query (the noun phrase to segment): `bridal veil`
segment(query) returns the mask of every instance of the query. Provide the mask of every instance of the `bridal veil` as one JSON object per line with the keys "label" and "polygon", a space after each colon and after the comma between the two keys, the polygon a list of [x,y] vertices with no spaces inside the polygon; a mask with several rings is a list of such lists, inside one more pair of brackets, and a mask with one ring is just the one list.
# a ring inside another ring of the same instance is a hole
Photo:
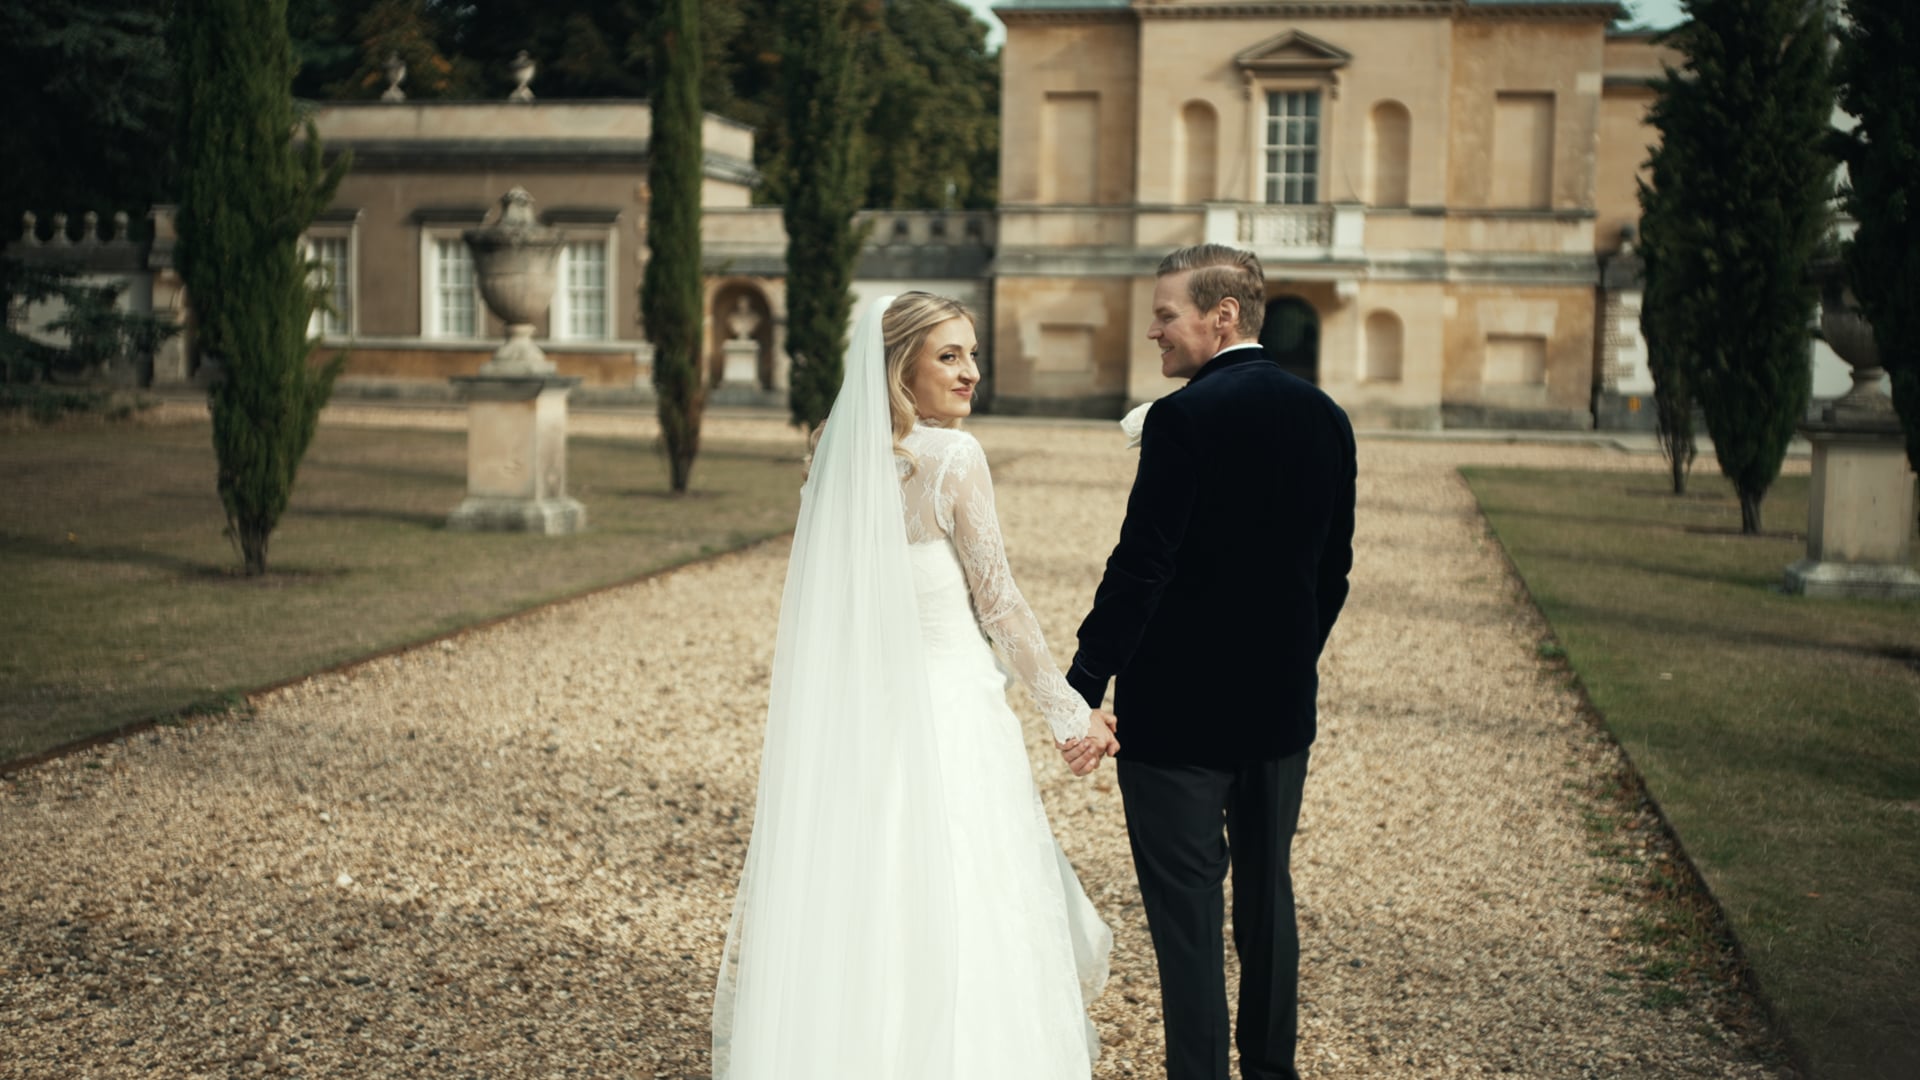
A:
{"label": "bridal veil", "polygon": [[955,952],[950,835],[934,743],[933,716],[889,414],[881,320],[893,297],[871,303],[850,342],[843,383],[805,481],[781,607],[754,821],[713,1003],[714,1080],[843,1080],[865,1076],[951,1080]]}

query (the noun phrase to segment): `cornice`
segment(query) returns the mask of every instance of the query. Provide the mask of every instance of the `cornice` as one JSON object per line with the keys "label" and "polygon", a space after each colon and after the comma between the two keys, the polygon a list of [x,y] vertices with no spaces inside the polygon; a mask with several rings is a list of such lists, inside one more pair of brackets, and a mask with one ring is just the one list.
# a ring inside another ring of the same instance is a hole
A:
{"label": "cornice", "polygon": [[1117,11],[1101,10],[1100,14],[1133,14],[1142,19],[1205,19],[1270,17],[1340,19],[1379,18],[1618,18],[1623,10],[1615,0],[1570,3],[1547,0],[1518,0],[1512,3],[1486,4],[1424,0],[1377,0],[1373,2],[1329,2],[1325,0],[1232,0],[1208,3],[1145,3]]}
{"label": "cornice", "polygon": [[1330,3],[1307,0],[1252,0],[1252,2],[1233,2],[1190,4],[1155,4],[1138,6],[1130,10],[1143,19],[1204,19],[1269,17],[1344,18],[1415,17],[1444,18],[1457,14],[1453,5],[1412,0],[1384,0],[1372,3]]}
{"label": "cornice", "polygon": [[1622,5],[1611,0],[1601,2],[1581,3],[1525,2],[1503,3],[1491,5],[1469,5],[1460,13],[1471,18],[1505,18],[1516,17],[1549,18],[1603,18],[1611,20],[1621,17],[1624,13]]}
{"label": "cornice", "polygon": [[1526,18],[1543,19],[1592,18],[1619,19],[1624,10],[1616,0],[1568,3],[1563,0],[1516,0],[1499,3],[1473,3],[1466,0],[1375,0],[1371,2],[1348,2],[1344,0],[1221,0],[1205,3],[1157,3],[1150,0],[1129,5],[1090,7],[1064,3],[1057,8],[1001,6],[992,9],[1004,24],[1055,24],[1160,20],[1194,20],[1271,18],[1361,19],[1368,18],[1430,18],[1449,19]]}
{"label": "cornice", "polygon": [[1019,8],[994,8],[994,13],[1006,24],[1076,24],[1099,23],[1130,23],[1135,21],[1137,15],[1132,8],[1116,8],[1085,9],[1065,8],[1035,10]]}

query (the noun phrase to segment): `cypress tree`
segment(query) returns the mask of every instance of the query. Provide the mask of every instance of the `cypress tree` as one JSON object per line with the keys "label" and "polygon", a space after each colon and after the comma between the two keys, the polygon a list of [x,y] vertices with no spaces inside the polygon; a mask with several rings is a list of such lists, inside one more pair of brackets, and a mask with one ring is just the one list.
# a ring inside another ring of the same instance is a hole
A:
{"label": "cypress tree", "polygon": [[1695,402],[1685,376],[1694,359],[1680,353],[1689,340],[1683,328],[1670,325],[1687,314],[1683,301],[1687,287],[1681,253],[1674,245],[1689,240],[1675,224],[1687,175],[1656,151],[1652,163],[1652,185],[1643,179],[1637,182],[1642,215],[1639,251],[1643,268],[1642,334],[1647,343],[1649,370],[1653,379],[1657,439],[1670,467],[1672,491],[1677,495],[1685,494],[1688,475],[1697,453],[1694,425]]}
{"label": "cypress tree", "polygon": [[249,576],[266,572],[269,539],[289,501],[298,468],[345,357],[310,367],[309,320],[319,297],[300,247],[300,236],[330,199],[348,163],[344,155],[328,167],[311,121],[299,146],[291,85],[294,69],[284,0],[180,0],[172,28],[179,71],[181,189],[176,262],[192,302],[195,353],[218,368],[210,398],[219,492],[227,519],[227,533],[239,549]]}
{"label": "cypress tree", "polygon": [[793,0],[778,6],[784,48],[780,74],[784,102],[788,168],[782,214],[787,232],[788,331],[786,348],[791,358],[790,401],[793,422],[813,429],[827,417],[842,379],[847,326],[852,306],[851,282],[865,230],[853,223],[865,189],[858,136],[866,112],[854,60],[856,40],[848,25],[847,0]]}
{"label": "cypress tree", "polygon": [[1847,10],[1850,25],[1840,29],[1841,49],[1837,60],[1844,108],[1859,120],[1859,128],[1843,137],[1842,146],[1850,179],[1845,195],[1847,208],[1859,227],[1844,253],[1854,294],[1873,327],[1881,358],[1890,375],[1895,406],[1905,428],[1909,461],[1920,472],[1920,5],[1911,0],[1849,0]]}
{"label": "cypress tree", "polygon": [[[1686,383],[1686,364],[1675,349],[1667,345],[1667,338],[1659,322],[1660,313],[1668,310],[1669,300],[1644,300],[1642,315],[1642,333],[1648,344],[1649,367],[1654,383],[1656,435],[1669,466],[1672,491],[1676,496],[1685,494],[1691,467],[1698,454],[1693,424],[1694,402]],[[1663,286],[1670,283],[1663,278]]]}
{"label": "cypress tree", "polygon": [[1833,162],[1824,149],[1832,103],[1825,10],[1804,0],[1687,0],[1689,20],[1668,35],[1685,57],[1684,72],[1667,71],[1648,120],[1662,136],[1651,160],[1655,211],[1641,225],[1649,272],[1646,301],[1657,347],[1676,365],[1703,412],[1721,470],[1739,495],[1743,533],[1759,532],[1762,504],[1811,394],[1811,322],[1817,294],[1809,266],[1828,228]]}
{"label": "cypress tree", "polygon": [[652,134],[649,155],[648,260],[640,299],[647,335],[654,348],[653,379],[662,434],[669,459],[672,491],[684,494],[697,453],[705,390],[701,354],[702,294],[700,229],[702,166],[701,56],[697,0],[665,0],[654,42],[655,91],[652,97]]}

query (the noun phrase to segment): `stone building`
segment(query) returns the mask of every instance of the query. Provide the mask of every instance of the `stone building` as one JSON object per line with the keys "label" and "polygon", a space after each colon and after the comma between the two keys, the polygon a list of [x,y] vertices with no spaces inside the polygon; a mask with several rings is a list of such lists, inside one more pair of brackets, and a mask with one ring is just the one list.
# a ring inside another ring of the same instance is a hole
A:
{"label": "stone building", "polygon": [[1651,134],[1642,123],[1665,52],[1645,33],[1610,33],[1618,6],[1581,0],[1317,0],[1225,4],[1195,0],[1012,0],[996,10],[1005,23],[1001,204],[993,285],[995,363],[1001,406],[1038,411],[1090,407],[1103,412],[1166,392],[1155,348],[1144,337],[1155,261],[1168,249],[1206,239],[1252,248],[1266,265],[1269,295],[1265,341],[1285,366],[1323,386],[1365,426],[1589,427],[1607,379],[1629,378],[1638,337],[1629,275],[1603,273],[1638,217],[1634,183]]}
{"label": "stone building", "polygon": [[[351,150],[354,162],[329,208],[308,232],[308,244],[330,279],[333,309],[316,317],[323,348],[346,350],[345,392],[408,394],[446,388],[445,377],[475,372],[505,332],[481,301],[462,231],[478,225],[508,189],[521,185],[534,195],[541,222],[564,231],[553,305],[534,333],[562,373],[583,378],[583,392],[629,391],[648,384],[650,353],[641,331],[638,300],[645,254],[646,166],[652,119],[646,103],[627,101],[378,102],[324,104],[315,110],[315,124],[328,151]],[[702,204],[709,210],[747,206],[754,178],[751,130],[709,115],[702,130],[706,153]]]}
{"label": "stone building", "polygon": [[[640,321],[639,296],[646,254],[647,164],[651,125],[647,103],[632,101],[496,101],[328,103],[315,109],[316,125],[328,150],[351,150],[354,163],[329,209],[307,234],[311,250],[329,272],[334,310],[316,317],[323,348],[347,351],[342,394],[409,397],[450,395],[447,377],[477,371],[504,331],[479,300],[462,231],[479,224],[502,193],[517,184],[533,194],[541,221],[565,231],[553,306],[534,335],[562,373],[583,378],[578,399],[634,403],[651,397],[651,352]],[[713,402],[785,408],[788,363],[784,348],[786,236],[778,207],[751,207],[753,131],[710,114],[704,121],[703,251],[707,276],[704,339]],[[992,213],[874,213],[855,288],[862,297],[925,287],[957,296],[986,310],[993,232]]]}

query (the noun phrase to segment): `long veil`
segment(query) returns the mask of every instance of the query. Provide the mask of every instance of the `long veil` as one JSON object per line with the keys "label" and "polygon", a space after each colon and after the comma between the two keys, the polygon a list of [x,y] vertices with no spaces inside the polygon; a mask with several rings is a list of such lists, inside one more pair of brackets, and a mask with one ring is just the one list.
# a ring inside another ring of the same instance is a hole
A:
{"label": "long veil", "polygon": [[804,486],[780,614],[755,817],[714,998],[713,1073],[715,1080],[951,1079],[955,946],[949,828],[934,745],[933,718],[890,422],[880,319],[892,296],[869,306],[850,343],[844,378]]}

